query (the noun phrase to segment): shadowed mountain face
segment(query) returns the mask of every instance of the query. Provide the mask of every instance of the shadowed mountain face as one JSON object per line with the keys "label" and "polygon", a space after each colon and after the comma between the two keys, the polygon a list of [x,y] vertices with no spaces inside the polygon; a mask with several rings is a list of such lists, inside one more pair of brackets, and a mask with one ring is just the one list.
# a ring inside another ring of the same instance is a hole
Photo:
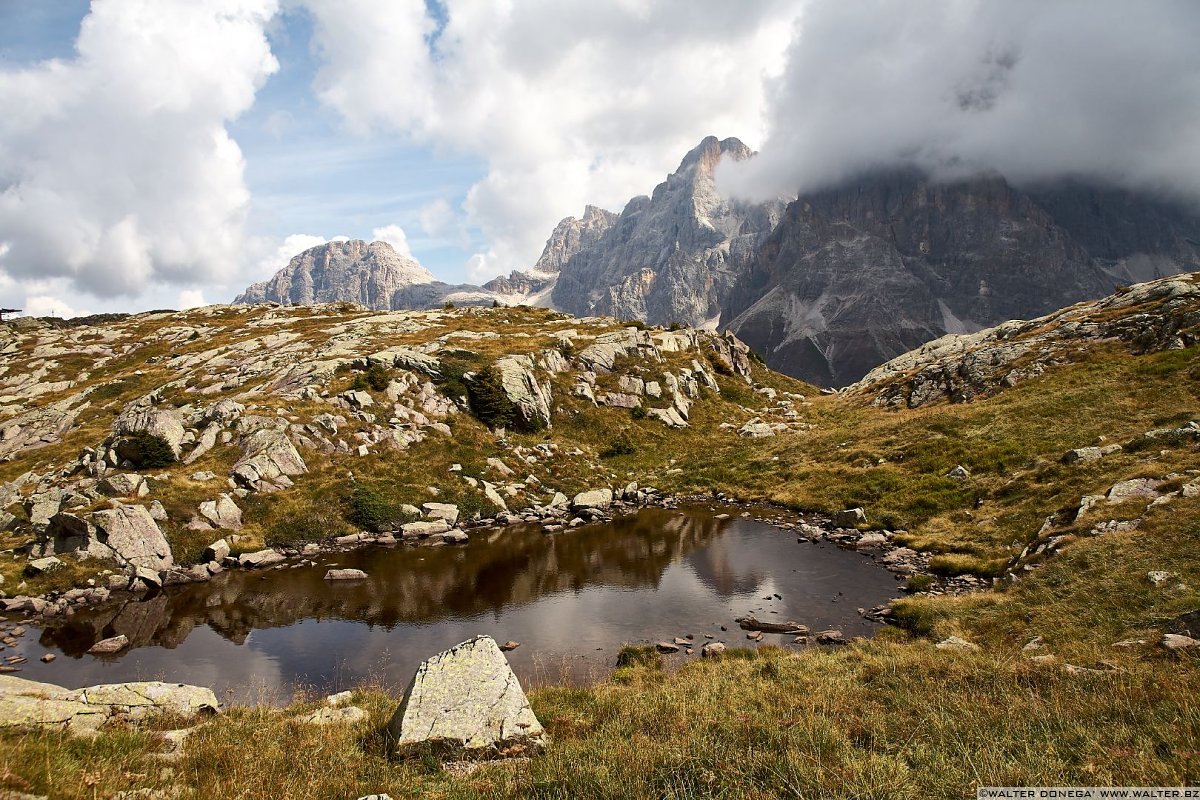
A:
{"label": "shadowed mountain face", "polygon": [[726,297],[720,322],[762,355],[771,367],[824,386],[849,384],[880,363],[945,334],[970,332],[1011,319],[1037,316],[1079,301],[1104,296],[1123,283],[1200,268],[1200,217],[1183,208],[1128,193],[1078,185],[1042,187],[1036,194],[1018,190],[996,175],[951,183],[936,183],[912,173],[873,176],[796,199]]}

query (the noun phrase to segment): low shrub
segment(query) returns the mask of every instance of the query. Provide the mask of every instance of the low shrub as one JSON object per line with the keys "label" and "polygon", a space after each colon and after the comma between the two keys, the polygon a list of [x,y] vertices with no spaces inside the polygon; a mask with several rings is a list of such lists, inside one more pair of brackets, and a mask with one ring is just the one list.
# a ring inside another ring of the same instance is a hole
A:
{"label": "low shrub", "polygon": [[122,435],[114,447],[122,460],[128,460],[138,469],[165,467],[175,463],[177,459],[169,443],[161,436],[144,431],[137,431]]}
{"label": "low shrub", "polygon": [[606,448],[600,451],[599,456],[603,459],[607,459],[625,455],[630,455],[636,452],[637,448],[627,431],[621,431]]}

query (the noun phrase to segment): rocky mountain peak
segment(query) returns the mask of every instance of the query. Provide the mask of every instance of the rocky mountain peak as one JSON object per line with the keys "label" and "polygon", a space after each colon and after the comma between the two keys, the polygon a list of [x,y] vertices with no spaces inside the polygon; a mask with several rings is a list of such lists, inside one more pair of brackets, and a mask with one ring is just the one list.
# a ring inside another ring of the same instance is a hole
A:
{"label": "rocky mountain peak", "polygon": [[342,240],[329,242],[306,250],[292,258],[288,265],[266,281],[254,284],[236,299],[236,303],[274,302],[286,305],[304,305],[333,302],[355,302],[376,310],[390,309],[393,295],[399,290],[409,286],[434,283],[435,277],[412,258],[398,253],[388,243],[380,241]]}
{"label": "rocky mountain peak", "polygon": [[557,274],[570,258],[577,253],[594,245],[612,226],[618,218],[617,214],[592,205],[587,205],[581,219],[570,216],[560,221],[547,241],[544,250],[532,269],[533,273],[545,275]]}
{"label": "rocky mountain peak", "polygon": [[753,151],[737,138],[731,137],[721,140],[714,136],[707,136],[694,148],[685,155],[675,173],[682,173],[694,166],[703,172],[710,174],[722,157],[725,156],[740,162],[753,156]]}

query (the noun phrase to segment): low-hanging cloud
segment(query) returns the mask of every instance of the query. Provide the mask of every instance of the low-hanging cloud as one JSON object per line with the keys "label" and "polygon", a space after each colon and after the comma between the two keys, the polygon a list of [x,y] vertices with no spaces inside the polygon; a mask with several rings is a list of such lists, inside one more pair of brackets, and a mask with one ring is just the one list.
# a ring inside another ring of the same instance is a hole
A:
{"label": "low-hanging cloud", "polygon": [[864,0],[855,3],[815,2],[805,8],[782,76],[774,85],[769,103],[767,135],[755,160],[722,166],[719,178],[725,192],[752,199],[792,196],[878,168],[913,167],[947,178],[993,170],[1018,183],[1068,176],[1200,199],[1200,11],[1193,0],[1150,0],[1138,4],[1117,0],[963,0],[954,3],[901,0]]}
{"label": "low-hanging cloud", "polygon": [[0,71],[0,131],[0,240],[5,246],[0,271],[19,281],[58,277],[97,297],[136,296],[153,283],[191,284],[221,280],[240,264],[249,194],[244,183],[242,154],[224,124],[252,106],[256,90],[277,67],[263,29],[278,8],[275,0],[95,0],[81,28],[74,57]]}

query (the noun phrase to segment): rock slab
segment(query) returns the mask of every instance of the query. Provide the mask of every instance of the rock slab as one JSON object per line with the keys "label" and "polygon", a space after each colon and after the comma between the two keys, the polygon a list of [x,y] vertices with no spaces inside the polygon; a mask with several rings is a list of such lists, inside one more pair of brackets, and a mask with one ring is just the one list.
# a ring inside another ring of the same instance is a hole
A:
{"label": "rock slab", "polygon": [[480,757],[494,756],[515,745],[540,746],[545,740],[545,731],[533,712],[515,675],[494,639],[479,635],[432,657],[420,665],[388,727],[393,753],[404,756],[423,744],[440,750]]}

